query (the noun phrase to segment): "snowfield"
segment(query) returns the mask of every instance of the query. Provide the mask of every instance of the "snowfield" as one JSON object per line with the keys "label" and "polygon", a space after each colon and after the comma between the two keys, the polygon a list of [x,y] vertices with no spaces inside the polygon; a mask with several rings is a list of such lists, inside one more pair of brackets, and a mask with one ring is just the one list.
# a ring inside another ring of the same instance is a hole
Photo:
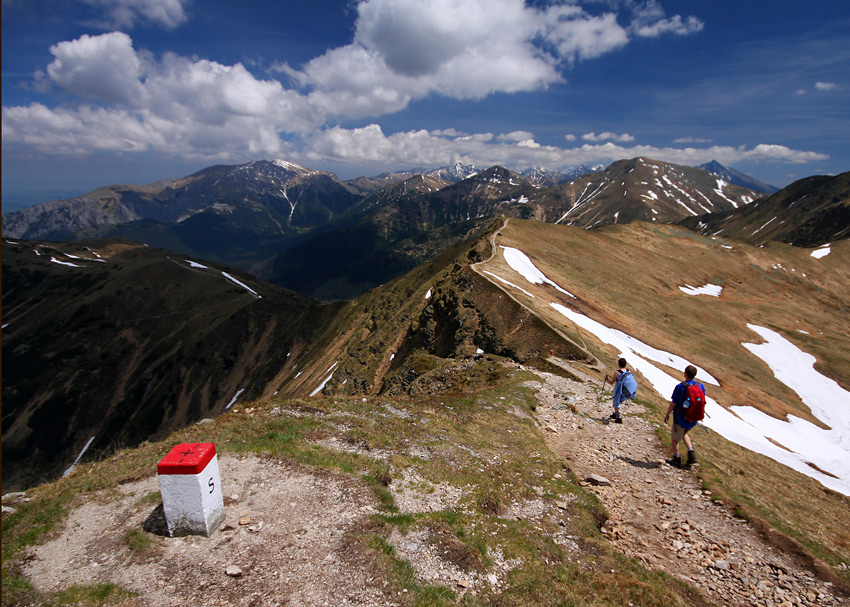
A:
{"label": "snowfield", "polygon": [[811,256],[819,259],[824,257],[831,252],[831,247],[828,245],[824,245],[824,246],[815,250],[811,254]]}
{"label": "snowfield", "polygon": [[[736,405],[727,410],[707,395],[705,425],[732,442],[768,457],[816,480],[826,487],[846,495],[850,494],[850,393],[814,369],[815,357],[801,350],[775,331],[755,325],[746,325],[765,341],[760,344],[745,343],[741,345],[769,366],[777,379],[795,391],[816,418],[830,428],[824,429],[793,415],[786,420],[777,419],[753,407]],[[606,326],[559,303],[549,303],[558,312],[602,341],[617,348],[633,369],[638,370],[661,396],[668,399],[682,378],[675,377],[657,365],[683,370],[690,363],[684,358],[654,348],[620,331]],[[569,293],[548,279],[520,250],[504,248],[506,262],[531,284],[551,284],[560,291]],[[719,386],[719,382],[704,370],[698,368],[697,378],[704,383]]]}
{"label": "snowfield", "polygon": [[694,287],[688,284],[679,287],[680,290],[689,295],[707,295],[717,297],[721,295],[723,287],[718,285],[710,284],[710,283],[700,287]]}
{"label": "snowfield", "polygon": [[501,247],[504,252],[504,258],[511,268],[525,277],[530,282],[534,284],[548,284],[554,287],[559,291],[574,299],[575,296],[552,281],[547,278],[543,273],[539,271],[525,254],[517,249],[508,247]]}

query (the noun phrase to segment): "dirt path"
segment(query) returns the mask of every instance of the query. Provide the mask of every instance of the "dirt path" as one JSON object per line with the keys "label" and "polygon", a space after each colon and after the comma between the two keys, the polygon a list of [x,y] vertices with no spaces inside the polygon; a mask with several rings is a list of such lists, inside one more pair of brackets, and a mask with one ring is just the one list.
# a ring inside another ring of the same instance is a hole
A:
{"label": "dirt path", "polygon": [[[702,489],[696,470],[678,470],[663,462],[669,455],[669,445],[661,443],[650,423],[639,414],[647,412],[642,405],[630,404],[624,408],[625,419],[622,425],[610,421],[610,390],[598,404],[599,380],[573,381],[552,374],[541,374],[545,381],[538,392],[538,418],[550,449],[564,458],[581,481],[594,474],[610,481],[610,486],[585,483],[602,501],[611,517],[602,530],[621,552],[640,560],[648,567],[660,569],[699,588],[708,598],[720,605],[747,606],[820,606],[843,604],[832,594],[829,583],[823,583],[766,542],[744,521],[735,518]],[[699,428],[692,437],[699,454]]]}

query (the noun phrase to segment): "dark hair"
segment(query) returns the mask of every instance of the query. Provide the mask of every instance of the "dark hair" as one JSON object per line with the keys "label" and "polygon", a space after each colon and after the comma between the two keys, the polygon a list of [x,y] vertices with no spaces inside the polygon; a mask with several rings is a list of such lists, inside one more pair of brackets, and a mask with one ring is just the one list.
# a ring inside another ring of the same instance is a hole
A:
{"label": "dark hair", "polygon": [[685,375],[688,380],[691,380],[695,378],[697,374],[697,369],[693,365],[689,365],[685,368],[684,373]]}
{"label": "dark hair", "polygon": [[621,358],[618,360],[618,364],[620,368],[624,368],[627,366],[627,362],[625,358]]}

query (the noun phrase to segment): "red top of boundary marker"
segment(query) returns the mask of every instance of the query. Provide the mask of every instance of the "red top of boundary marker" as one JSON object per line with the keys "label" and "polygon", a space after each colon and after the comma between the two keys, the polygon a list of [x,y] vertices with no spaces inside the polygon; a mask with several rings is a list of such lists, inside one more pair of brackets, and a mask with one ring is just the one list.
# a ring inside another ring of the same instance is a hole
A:
{"label": "red top of boundary marker", "polygon": [[175,446],[158,464],[157,470],[159,475],[200,474],[216,454],[215,445],[211,443],[183,443]]}

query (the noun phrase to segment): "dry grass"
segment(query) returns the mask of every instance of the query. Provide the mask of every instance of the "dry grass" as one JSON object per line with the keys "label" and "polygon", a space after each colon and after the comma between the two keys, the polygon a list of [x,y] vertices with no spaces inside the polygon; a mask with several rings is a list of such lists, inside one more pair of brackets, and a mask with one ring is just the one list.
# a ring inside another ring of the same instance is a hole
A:
{"label": "dry grass", "polygon": [[[721,381],[723,388],[712,387],[711,396],[724,406],[749,405],[781,418],[790,413],[819,424],[794,392],[776,379],[769,367],[742,347],[743,342],[761,343],[761,338],[747,328],[747,322],[772,328],[818,359],[815,369],[850,390],[850,334],[847,329],[850,295],[850,241],[835,243],[831,254],[819,260],[811,257],[808,250],[775,243],[762,247],[702,237],[673,226],[637,223],[593,231],[513,219],[497,239],[498,245],[515,247],[525,252],[545,275],[578,297],[575,301],[544,285],[531,285],[513,272],[499,255],[486,267],[534,294],[534,300],[515,292],[516,298],[575,340],[581,340],[611,368],[619,353],[579,330],[548,305],[553,300],[572,306],[601,323],[621,330],[654,347],[680,355],[701,366]],[[697,434],[705,462],[703,475],[713,490],[735,504],[742,513],[797,540],[817,556],[834,565],[850,562],[850,510],[847,497],[829,490],[808,477],[712,434]],[[696,297],[683,294],[678,287],[688,284],[697,287],[710,283],[723,286],[722,297]],[[641,394],[664,412],[668,395],[655,395],[646,390]],[[666,369],[676,377],[681,369]]]}

